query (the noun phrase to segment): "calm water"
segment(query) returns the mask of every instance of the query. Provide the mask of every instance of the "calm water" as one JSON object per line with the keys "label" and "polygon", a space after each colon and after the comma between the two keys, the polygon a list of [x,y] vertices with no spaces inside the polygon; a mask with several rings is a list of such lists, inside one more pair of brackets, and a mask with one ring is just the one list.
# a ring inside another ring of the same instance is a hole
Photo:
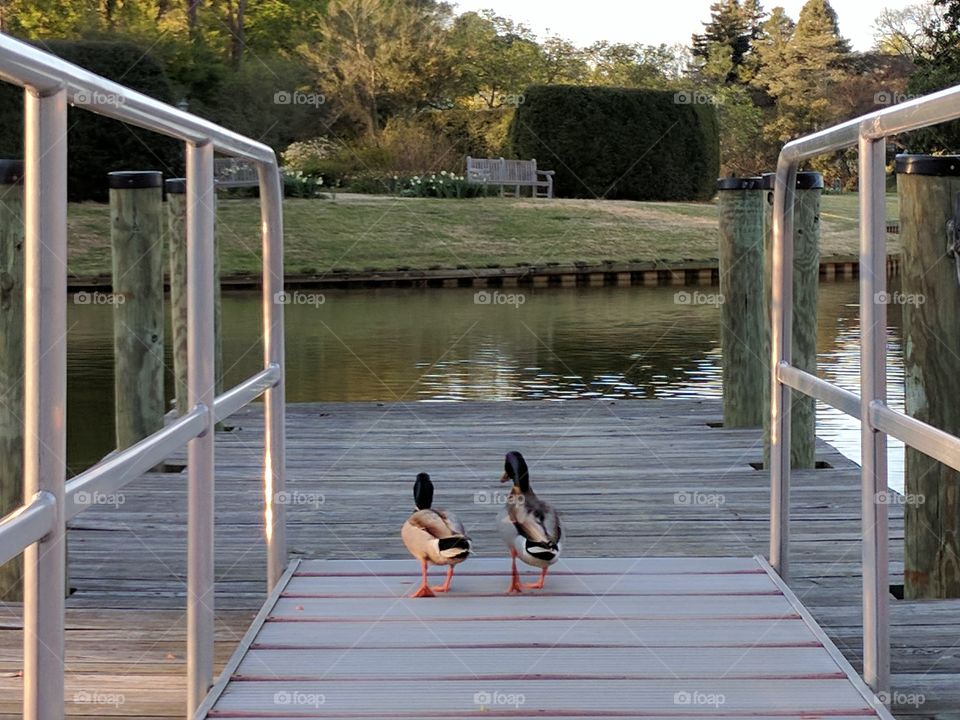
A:
{"label": "calm water", "polygon": [[[719,311],[712,305],[677,305],[673,297],[684,288],[629,288],[523,289],[523,304],[475,304],[474,290],[377,290],[325,291],[321,297],[304,291],[287,310],[288,401],[334,401],[585,400],[596,398],[720,397]],[[93,463],[113,447],[112,320],[109,306],[69,305],[68,459],[74,473]],[[833,283],[821,285],[819,341],[820,375],[858,392],[857,283]],[[255,295],[225,295],[223,302],[223,344],[228,388],[261,368],[259,298]],[[855,460],[859,460],[859,426],[835,411],[820,407],[817,432]],[[902,359],[899,309],[891,306],[890,382],[892,406],[902,408]],[[902,486],[902,447],[891,447],[891,485]],[[686,292],[712,293],[712,288],[686,288]]]}

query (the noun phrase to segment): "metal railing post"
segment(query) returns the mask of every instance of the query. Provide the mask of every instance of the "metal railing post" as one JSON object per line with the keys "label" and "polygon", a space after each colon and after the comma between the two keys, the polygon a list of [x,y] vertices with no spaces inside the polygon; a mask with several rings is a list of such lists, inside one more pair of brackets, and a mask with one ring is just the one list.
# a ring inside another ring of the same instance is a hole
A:
{"label": "metal railing post", "polygon": [[214,146],[209,142],[198,144],[187,142],[186,147],[187,213],[188,373],[188,402],[191,407],[202,406],[207,410],[205,432],[188,444],[188,584],[187,607],[187,718],[191,717],[206,695],[213,681],[214,639],[214,396],[215,390],[214,351],[214,193],[213,164]]}
{"label": "metal railing post", "polygon": [[24,188],[25,269],[24,418],[24,495],[27,500],[39,492],[49,493],[55,500],[56,519],[50,534],[26,548],[24,558],[24,717],[28,720],[61,720],[64,716],[64,648],[65,538],[64,509],[66,434],[66,396],[67,94],[63,89],[44,96],[28,89],[24,94],[25,181]]}
{"label": "metal railing post", "polygon": [[263,257],[263,300],[264,354],[265,367],[276,366],[281,370],[280,379],[274,387],[266,391],[264,398],[265,426],[264,481],[264,520],[267,561],[267,586],[269,591],[279,579],[287,566],[287,553],[285,523],[285,506],[276,500],[285,487],[285,398],[284,359],[284,306],[279,296],[283,293],[283,237],[282,214],[283,191],[280,177],[275,165],[258,163],[261,206]]}
{"label": "metal railing post", "polygon": [[771,380],[770,407],[770,477],[771,487],[770,564],[782,578],[787,579],[789,575],[790,474],[791,470],[791,388],[780,381],[779,372],[781,364],[791,364],[792,354],[793,283],[793,235],[794,205],[793,194],[796,186],[797,162],[781,155],[777,168],[774,195],[771,272],[773,276],[770,303]]}
{"label": "metal railing post", "polygon": [[882,296],[886,289],[885,139],[868,139],[861,134],[859,141],[860,217],[861,407],[862,532],[864,652],[864,680],[877,693],[888,693],[890,678],[889,655],[889,600],[887,508],[880,495],[887,493],[887,449],[886,434],[875,430],[870,420],[870,405],[886,403],[886,306]]}

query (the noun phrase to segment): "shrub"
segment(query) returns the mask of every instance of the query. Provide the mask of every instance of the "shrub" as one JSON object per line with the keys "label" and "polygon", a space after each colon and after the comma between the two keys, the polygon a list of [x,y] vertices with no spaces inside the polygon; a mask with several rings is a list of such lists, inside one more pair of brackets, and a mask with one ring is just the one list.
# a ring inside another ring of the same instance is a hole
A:
{"label": "shrub", "polygon": [[324,137],[293,143],[282,154],[284,166],[310,176],[321,177],[327,187],[354,186],[360,187],[368,183],[372,174],[375,178],[435,172],[458,155],[449,141],[427,124],[413,119],[391,118],[376,140],[362,140],[350,145],[341,144]]}
{"label": "shrub", "polygon": [[321,175],[322,164],[336,155],[341,148],[336,142],[326,137],[318,137],[314,139],[291,143],[281,155],[283,164],[286,169],[308,175]]}
{"label": "shrub", "polygon": [[458,155],[478,157],[499,157],[504,154],[510,124],[514,114],[513,108],[480,109],[463,107],[454,107],[443,111],[430,113],[423,116],[424,121],[430,123],[436,133],[443,136],[455,149]]}
{"label": "shrub", "polygon": [[324,181],[320,178],[305,175],[298,171],[285,171],[283,174],[284,196],[295,198],[312,198],[323,197],[321,190]]}
{"label": "shrub", "polygon": [[509,144],[512,156],[527,159],[536,158],[540,169],[555,171],[555,192],[562,197],[575,197],[641,200],[706,200],[714,195],[719,168],[719,131],[715,107],[709,104],[683,103],[683,98],[666,91],[570,86],[532,86],[525,93],[525,102],[518,107],[510,129]]}
{"label": "shrub", "polygon": [[378,139],[378,147],[382,150],[385,163],[384,168],[397,174],[422,174],[435,172],[449,164],[457,155],[450,141],[428,124],[426,120],[395,117],[388,120]]}
{"label": "shrub", "polygon": [[350,191],[371,194],[386,194],[404,197],[426,197],[446,199],[463,199],[490,196],[499,192],[498,187],[467,182],[464,176],[445,171],[421,175],[411,175],[366,173],[358,175],[350,185]]}
{"label": "shrub", "polygon": [[[178,141],[140,129],[80,108],[69,108],[68,124],[68,193],[71,200],[107,200],[107,173],[118,170],[160,170],[169,177],[182,175],[182,146]],[[125,42],[79,41],[52,41],[44,44],[44,48],[71,62],[165,102],[174,101],[171,88],[161,64],[139,46]],[[0,90],[0,155],[7,157],[23,157],[23,131],[22,90],[5,84]],[[111,97],[94,101],[111,102]]]}

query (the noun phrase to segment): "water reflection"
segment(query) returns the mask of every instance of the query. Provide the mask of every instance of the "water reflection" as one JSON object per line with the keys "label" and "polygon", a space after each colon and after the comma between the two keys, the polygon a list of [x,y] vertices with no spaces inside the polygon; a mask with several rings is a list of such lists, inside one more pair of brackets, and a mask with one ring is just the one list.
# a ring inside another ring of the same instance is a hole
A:
{"label": "water reflection", "polygon": [[[473,290],[395,290],[326,291],[323,304],[290,305],[287,309],[288,400],[293,401],[356,401],[569,400],[596,398],[720,397],[719,311],[711,305],[680,305],[673,298],[680,288],[627,288],[523,289],[524,305],[476,304]],[[73,305],[69,309],[69,461],[74,471],[94,462],[112,447],[112,327],[109,307]],[[822,285],[818,344],[822,376],[856,392],[858,383],[856,283]],[[259,370],[262,360],[259,338],[259,299],[253,295],[226,295],[223,304],[226,381],[229,386]],[[822,407],[818,418],[820,434],[858,460],[859,424]],[[890,368],[892,405],[902,408],[902,371],[899,312],[891,307]],[[898,464],[891,460],[891,476],[902,467],[902,451]]]}

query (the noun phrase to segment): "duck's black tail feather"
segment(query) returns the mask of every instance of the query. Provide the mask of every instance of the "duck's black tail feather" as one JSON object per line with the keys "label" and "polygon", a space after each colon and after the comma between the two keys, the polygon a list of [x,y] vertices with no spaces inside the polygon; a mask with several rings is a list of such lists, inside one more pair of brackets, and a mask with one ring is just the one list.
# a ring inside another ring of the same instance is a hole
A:
{"label": "duck's black tail feather", "polygon": [[471,544],[468,538],[461,536],[452,536],[454,537],[443,538],[439,539],[439,550],[444,556],[452,559],[465,557],[471,553]]}
{"label": "duck's black tail feather", "polygon": [[559,554],[559,549],[557,543],[550,543],[536,542],[528,540],[526,543],[526,550],[532,556],[538,559],[549,562],[553,561]]}

